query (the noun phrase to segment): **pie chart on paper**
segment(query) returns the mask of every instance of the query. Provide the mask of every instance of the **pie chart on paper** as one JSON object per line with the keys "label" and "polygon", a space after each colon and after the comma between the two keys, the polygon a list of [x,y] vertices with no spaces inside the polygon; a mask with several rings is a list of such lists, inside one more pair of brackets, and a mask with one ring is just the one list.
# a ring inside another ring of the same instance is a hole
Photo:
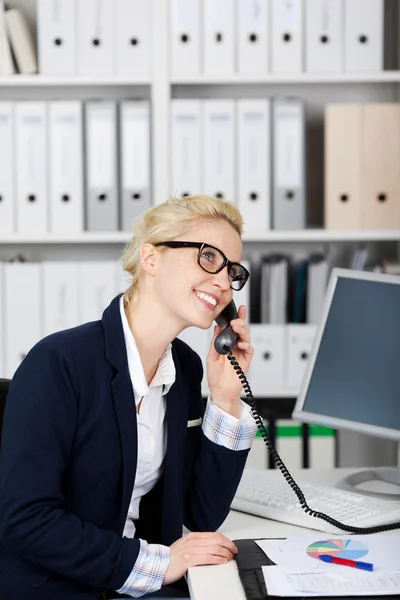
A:
{"label": "pie chart on paper", "polygon": [[348,539],[333,539],[329,540],[326,540],[314,542],[307,547],[306,552],[310,557],[318,559],[320,555],[327,555],[352,560],[357,560],[365,556],[369,552],[367,545],[361,542]]}

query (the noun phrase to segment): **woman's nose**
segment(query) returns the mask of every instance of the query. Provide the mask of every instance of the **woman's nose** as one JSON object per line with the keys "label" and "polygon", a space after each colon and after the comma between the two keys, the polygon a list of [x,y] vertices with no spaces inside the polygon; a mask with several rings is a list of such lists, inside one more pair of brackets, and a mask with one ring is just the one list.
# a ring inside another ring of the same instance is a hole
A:
{"label": "woman's nose", "polygon": [[213,279],[214,281],[221,289],[226,290],[230,288],[230,281],[228,273],[228,268],[224,267],[220,272],[213,275]]}

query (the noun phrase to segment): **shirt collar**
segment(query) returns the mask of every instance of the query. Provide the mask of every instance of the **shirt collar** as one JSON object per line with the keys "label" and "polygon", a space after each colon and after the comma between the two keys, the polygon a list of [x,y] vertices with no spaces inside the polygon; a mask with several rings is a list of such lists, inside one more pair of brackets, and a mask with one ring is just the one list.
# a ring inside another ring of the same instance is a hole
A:
{"label": "shirt collar", "polygon": [[172,354],[172,343],[169,344],[160,359],[158,368],[149,386],[147,383],[140,357],[134,337],[128,323],[124,308],[124,296],[121,294],[120,303],[120,311],[123,330],[127,353],[128,364],[135,397],[135,403],[138,404],[143,396],[147,394],[150,388],[158,386],[163,386],[162,395],[166,395],[175,381],[176,373],[175,366]]}

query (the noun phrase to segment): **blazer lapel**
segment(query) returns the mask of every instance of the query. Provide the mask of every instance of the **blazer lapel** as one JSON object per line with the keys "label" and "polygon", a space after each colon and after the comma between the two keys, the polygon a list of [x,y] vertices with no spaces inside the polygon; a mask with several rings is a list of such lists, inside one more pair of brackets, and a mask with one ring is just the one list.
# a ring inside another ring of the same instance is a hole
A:
{"label": "blazer lapel", "polygon": [[122,495],[121,518],[120,524],[122,533],[126,519],[132,494],[136,474],[138,446],[137,445],[137,426],[136,411],[133,391],[128,366],[125,369],[118,373],[112,383],[113,402],[121,440],[121,449],[123,469],[122,478]]}
{"label": "blazer lapel", "polygon": [[188,406],[187,391],[177,355],[173,345],[172,349],[176,372],[176,379],[167,395],[166,404],[166,415],[167,449],[165,463],[164,477],[162,525],[162,542],[168,545],[174,541],[174,535],[170,525],[177,520],[170,517],[171,510],[182,513],[182,476],[183,470],[187,420],[188,416]]}
{"label": "blazer lapel", "polygon": [[126,348],[119,307],[120,296],[117,296],[106,309],[103,314],[102,323],[105,337],[106,357],[116,370],[116,374],[111,384],[112,396],[116,418],[120,434],[123,470],[122,477],[122,501],[120,522],[121,534],[123,530],[131,498],[136,473],[137,461],[137,429],[136,410],[132,385],[127,360]]}

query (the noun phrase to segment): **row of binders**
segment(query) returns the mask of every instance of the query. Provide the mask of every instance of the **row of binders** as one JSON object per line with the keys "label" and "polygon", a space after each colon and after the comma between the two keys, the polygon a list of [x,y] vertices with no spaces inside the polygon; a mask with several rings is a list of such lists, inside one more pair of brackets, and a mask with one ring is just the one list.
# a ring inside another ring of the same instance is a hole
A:
{"label": "row of binders", "polygon": [[[213,75],[280,73],[362,71],[379,71],[383,69],[383,0],[210,0],[170,0],[170,42],[172,78],[193,77],[200,74]],[[106,75],[151,77],[152,43],[153,0],[37,0],[37,31],[40,73],[52,76],[96,76]],[[10,41],[20,73],[34,73],[37,69],[37,58],[32,36],[23,13],[18,9],[8,10],[5,18],[0,1],[0,74],[10,74],[15,72],[9,45]]]}
{"label": "row of binders", "polygon": [[271,229],[284,230],[297,230],[306,228],[305,125],[305,107],[301,99],[289,98],[276,100],[262,99],[205,99],[172,99],[171,104],[171,118],[172,194],[178,196],[195,194],[201,189],[205,194],[229,200],[237,205],[243,216],[245,233],[264,233]]}
{"label": "row of binders", "polygon": [[319,322],[328,279],[330,270],[330,266],[327,259],[321,254],[313,254],[308,259],[292,262],[285,255],[273,254],[262,259],[260,270],[260,298],[261,304],[260,319],[261,323],[279,324],[290,323],[304,323],[315,324]]}
{"label": "row of binders", "polygon": [[[274,254],[263,256],[260,262],[260,277],[258,286],[254,264],[252,270],[253,276],[248,283],[253,304],[249,307],[250,321],[268,324],[312,324],[317,325],[321,320],[327,285],[334,258],[317,252],[306,258],[290,258],[286,255],[280,254]],[[400,265],[398,261],[381,257],[369,256],[369,248],[361,246],[354,251],[348,268],[355,270],[366,270],[396,275],[400,275]],[[260,305],[254,300],[260,298]],[[249,298],[243,297],[244,301],[248,302]]]}
{"label": "row of binders", "polygon": [[[171,104],[171,174],[172,181],[171,194],[180,196],[194,194],[201,190],[206,194],[229,200],[236,204],[244,217],[246,234],[264,234],[271,230],[303,230],[307,223],[306,140],[305,105],[301,98],[277,99],[172,99]],[[400,228],[400,137],[396,134],[400,129],[400,103],[342,104],[326,105],[324,119],[324,201],[324,224],[326,229],[353,229],[387,230]]]}
{"label": "row of binders", "polygon": [[266,74],[270,72],[276,74],[309,72],[313,73],[379,71],[383,69],[383,38],[384,0],[256,0],[172,0],[171,18],[172,60],[172,79],[183,79],[200,75]]}
{"label": "row of binders", "polygon": [[[10,378],[30,349],[41,339],[49,334],[87,322],[100,319],[105,308],[117,294],[126,290],[129,286],[128,276],[122,269],[120,262],[114,261],[82,261],[78,262],[68,261],[46,261],[41,263],[19,262],[0,262],[0,377]],[[26,302],[27,289],[29,292],[29,308],[27,311]]]}
{"label": "row of binders", "polygon": [[[38,56],[24,13],[19,9],[4,10],[0,1],[0,75],[10,75],[18,71],[25,74],[39,72],[44,75],[55,76],[92,76],[111,75],[149,78],[151,70],[152,18],[152,0],[37,0],[37,24]],[[10,43],[16,62],[14,66],[10,48]]]}
{"label": "row of binders", "polygon": [[123,100],[118,103],[114,101],[49,101],[0,102],[0,233],[34,234],[57,233],[72,234],[87,231],[103,231],[130,230],[131,223],[150,203],[150,103],[146,100]]}
{"label": "row of binders", "polygon": [[400,103],[389,103],[357,104],[347,103],[345,104],[330,104],[325,107],[325,148],[324,152],[325,170],[325,229],[400,229]]}

